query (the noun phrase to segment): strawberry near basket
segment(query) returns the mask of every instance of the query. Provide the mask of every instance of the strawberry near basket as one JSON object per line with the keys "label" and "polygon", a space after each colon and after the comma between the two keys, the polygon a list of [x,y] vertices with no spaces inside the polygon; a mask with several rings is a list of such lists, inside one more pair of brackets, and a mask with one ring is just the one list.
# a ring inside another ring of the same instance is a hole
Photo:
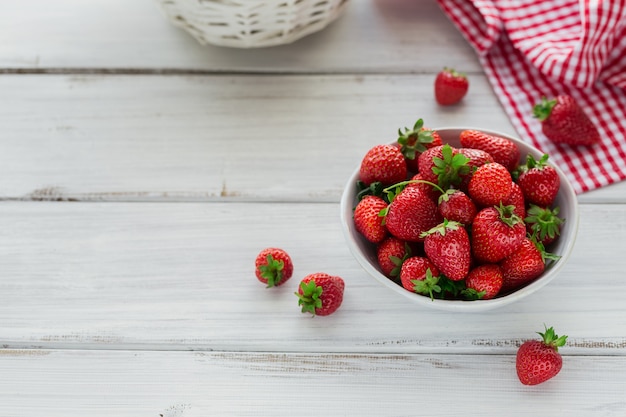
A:
{"label": "strawberry near basket", "polygon": [[338,17],[345,8],[349,0],[156,0],[171,22],[187,31],[200,43],[241,48],[252,48],[274,46],[293,42],[307,35],[321,30]]}

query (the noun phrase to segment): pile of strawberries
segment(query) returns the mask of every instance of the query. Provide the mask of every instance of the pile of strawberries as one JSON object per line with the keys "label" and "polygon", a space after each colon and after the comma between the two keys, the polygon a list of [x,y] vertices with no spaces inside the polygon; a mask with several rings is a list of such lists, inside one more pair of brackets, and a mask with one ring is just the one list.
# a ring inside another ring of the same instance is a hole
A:
{"label": "pile of strawberries", "polygon": [[354,211],[355,229],[375,246],[380,271],[406,289],[432,298],[473,300],[494,298],[514,291],[536,279],[543,273],[548,262],[559,259],[545,250],[558,239],[563,220],[554,202],[560,187],[560,178],[545,154],[538,160],[528,154],[522,162],[519,148],[512,140],[468,129],[460,133],[460,148],[444,144],[437,132],[424,127],[421,119],[411,128],[400,129],[397,143],[375,146],[366,153],[360,165],[357,202]]}

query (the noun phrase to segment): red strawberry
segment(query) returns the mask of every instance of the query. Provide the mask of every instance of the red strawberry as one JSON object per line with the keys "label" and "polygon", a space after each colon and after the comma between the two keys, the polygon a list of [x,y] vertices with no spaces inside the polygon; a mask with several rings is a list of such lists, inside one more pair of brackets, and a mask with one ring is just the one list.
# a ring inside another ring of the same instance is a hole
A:
{"label": "red strawberry", "polygon": [[563,336],[559,337],[555,333],[554,328],[546,328],[545,333],[537,333],[542,337],[543,341],[534,340],[530,340],[523,343],[518,350],[516,358],[516,369],[518,377],[521,383],[527,385],[536,385],[544,382],[552,378],[558,374],[562,367],[562,358],[557,349],[565,345],[568,336]]}
{"label": "red strawberry", "polygon": [[488,163],[477,168],[470,180],[468,187],[468,194],[477,205],[484,207],[498,205],[509,198],[512,188],[512,177],[508,170],[502,165],[498,163]]}
{"label": "red strawberry", "polygon": [[440,196],[438,208],[440,214],[445,219],[458,222],[464,225],[470,225],[477,213],[477,209],[473,201],[462,191],[453,189],[450,189]]}
{"label": "red strawberry", "polygon": [[464,74],[456,72],[454,69],[444,68],[437,76],[435,80],[434,89],[436,101],[441,105],[450,105],[458,103],[466,94],[469,87],[469,83],[467,78]]}
{"label": "red strawberry", "polygon": [[530,205],[525,218],[525,222],[527,226],[527,232],[532,235],[545,246],[549,245],[559,237],[561,225],[564,223],[564,220],[558,217],[559,207],[552,208],[544,208],[534,205]]}
{"label": "red strawberry", "polygon": [[471,259],[471,255],[470,240],[466,230],[459,222],[444,220],[443,223],[422,234],[424,238],[424,249],[427,256],[443,274],[451,280],[455,281],[459,281],[465,278],[469,271]]}
{"label": "red strawberry", "polygon": [[543,132],[548,139],[555,143],[571,145],[585,145],[589,146],[599,142],[601,140],[600,135],[596,127],[575,100],[571,96],[561,95],[552,100],[548,100],[543,96],[542,102],[533,108],[533,114],[541,123]]}
{"label": "red strawberry", "polygon": [[528,238],[524,238],[519,248],[514,252],[502,260],[499,264],[502,270],[504,278],[503,291],[507,291],[519,288],[531,282],[541,275],[545,269],[545,259],[550,259],[555,260],[559,258],[554,255],[546,253],[542,245],[535,242]]}
{"label": "red strawberry", "polygon": [[425,181],[422,175],[418,173],[413,176],[410,180],[411,182],[405,187],[413,187],[418,189],[428,196],[432,201],[437,202],[441,194],[440,186],[429,184],[429,182],[423,182]]}
{"label": "red strawberry", "polygon": [[404,288],[409,291],[424,295],[428,295],[433,299],[435,293],[442,292],[438,284],[440,273],[434,264],[427,257],[410,257],[403,263],[400,274],[401,283]]}
{"label": "red strawberry", "polygon": [[266,284],[268,288],[270,287],[282,285],[292,276],[293,270],[293,265],[290,256],[283,250],[279,248],[266,248],[257,255],[255,262],[255,273],[258,280]]}
{"label": "red strawberry", "polygon": [[462,147],[478,149],[482,150],[488,153],[493,157],[494,161],[503,165],[510,171],[514,170],[518,163],[520,158],[520,153],[519,149],[515,143],[508,139],[497,136],[491,135],[475,130],[466,130],[460,133],[460,142]]}
{"label": "red strawberry", "polygon": [[427,150],[421,154],[418,160],[418,164],[419,172],[425,180],[436,184],[444,190],[448,189],[452,185],[459,185],[462,181],[462,176],[467,175],[471,168],[467,165],[468,159],[455,148],[446,143],[445,145],[434,147]]}
{"label": "red strawberry", "polygon": [[437,209],[437,205],[425,194],[415,187],[407,187],[398,194],[389,205],[387,211],[385,219],[385,224],[389,232],[396,238],[410,242],[424,241],[420,234],[439,224],[442,220]]}
{"label": "red strawberry", "polygon": [[302,307],[302,313],[308,312],[314,315],[325,316],[332,314],[339,308],[342,303],[345,284],[342,278],[324,273],[314,273],[303,278],[296,293],[299,299],[298,305]]}
{"label": "red strawberry", "polygon": [[442,139],[438,133],[423,126],[423,120],[419,118],[411,130],[405,127],[404,132],[399,129],[397,143],[402,153],[405,157],[408,169],[414,173],[418,173],[418,158],[421,153],[430,148],[443,145]]}
{"label": "red strawberry", "polygon": [[526,235],[526,229],[522,220],[513,213],[514,208],[511,206],[504,206],[500,205],[499,207],[490,207],[482,209],[475,217],[472,226],[471,242],[473,254],[477,261],[485,263],[496,263],[510,255],[520,247]]}
{"label": "red strawberry", "polygon": [[407,167],[404,157],[398,148],[392,145],[377,145],[370,149],[364,157],[361,163],[359,176],[361,181],[367,186],[375,182],[380,182],[384,185],[391,185],[405,180],[407,176]]}
{"label": "red strawberry", "polygon": [[402,241],[392,236],[390,236],[377,246],[377,258],[379,266],[384,275],[391,278],[395,278],[399,277],[401,266],[406,259],[411,256],[411,250],[407,242]]}
{"label": "red strawberry", "polygon": [[469,273],[465,281],[466,283],[466,289],[461,292],[467,299],[493,299],[500,291],[503,284],[503,274],[499,266],[495,264],[484,264],[472,269]]}
{"label": "red strawberry", "polygon": [[466,190],[472,175],[475,170],[480,166],[484,165],[488,163],[495,162],[492,156],[488,153],[484,151],[479,149],[467,148],[460,148],[457,150],[469,160],[466,165],[470,167],[468,174],[462,175],[462,181],[460,187],[461,189]]}
{"label": "red strawberry", "polygon": [[503,205],[508,206],[510,205],[515,207],[514,214],[515,214],[522,219],[525,219],[526,215],[526,206],[524,196],[522,191],[520,187],[513,181],[512,183],[511,193],[507,199],[503,201]]}
{"label": "red strawberry", "polygon": [[560,186],[560,177],[554,168],[547,163],[548,158],[548,154],[544,154],[537,162],[533,156],[529,154],[525,165],[521,167],[517,182],[522,190],[526,202],[532,204],[547,207],[551,205],[556,197]]}
{"label": "red strawberry", "polygon": [[384,217],[380,215],[381,211],[387,207],[387,203],[382,198],[372,195],[368,195],[359,201],[354,211],[354,222],[356,230],[364,236],[369,241],[373,243],[379,243],[383,241],[388,234],[387,230],[383,224]]}

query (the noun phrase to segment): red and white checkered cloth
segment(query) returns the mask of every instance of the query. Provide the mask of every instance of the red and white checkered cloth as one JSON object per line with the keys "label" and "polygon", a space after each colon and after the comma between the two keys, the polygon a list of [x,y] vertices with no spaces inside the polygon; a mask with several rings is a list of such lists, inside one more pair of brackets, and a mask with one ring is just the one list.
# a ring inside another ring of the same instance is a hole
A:
{"label": "red and white checkered cloth", "polygon": [[[550,155],[550,160],[565,172],[578,194],[626,179],[626,0],[438,0],[440,6],[476,51],[491,85],[521,138]],[[571,95],[581,106],[599,130],[603,141],[590,148],[555,145],[542,134],[540,122],[532,116],[532,108],[545,96],[550,99],[560,94]]]}

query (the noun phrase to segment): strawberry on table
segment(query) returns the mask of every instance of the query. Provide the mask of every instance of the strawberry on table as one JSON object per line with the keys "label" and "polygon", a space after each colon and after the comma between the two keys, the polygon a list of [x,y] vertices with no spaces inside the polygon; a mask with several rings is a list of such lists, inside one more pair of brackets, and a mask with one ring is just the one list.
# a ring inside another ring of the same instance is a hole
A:
{"label": "strawberry on table", "polygon": [[556,170],[548,162],[549,154],[545,154],[537,161],[530,153],[527,157],[526,164],[519,167],[520,174],[517,179],[517,183],[523,192],[525,200],[528,203],[546,207],[551,206],[557,195],[560,185],[560,178]]}
{"label": "strawberry on table", "polygon": [[438,285],[440,277],[440,273],[436,266],[426,257],[413,256],[408,258],[403,264],[400,273],[401,284],[408,291],[423,295],[427,295],[434,300],[434,293],[441,293],[441,287]]}
{"label": "strawberry on table", "polygon": [[543,97],[541,103],[537,104],[533,109],[533,115],[541,121],[542,130],[546,137],[555,143],[561,144],[590,146],[601,141],[600,135],[596,127],[583,110],[571,96],[565,95],[560,95],[550,101]]}
{"label": "strawberry on table", "polygon": [[552,378],[558,374],[562,367],[562,358],[557,349],[565,345],[568,336],[558,336],[552,327],[545,329],[544,333],[537,332],[542,337],[542,341],[536,340],[530,340],[523,343],[519,348],[516,357],[516,369],[518,377],[521,383],[525,385],[536,385],[544,382]]}
{"label": "strawberry on table", "polygon": [[376,182],[380,182],[384,185],[391,185],[405,180],[408,174],[405,158],[397,147],[392,145],[377,145],[370,149],[366,154],[362,160],[359,173],[360,179],[366,186]]}
{"label": "strawberry on table", "polygon": [[470,239],[463,225],[457,222],[444,219],[443,223],[423,233],[424,241],[424,250],[428,258],[445,276],[454,281],[459,281],[465,278],[469,271],[471,259]]}
{"label": "strawberry on table", "polygon": [[499,266],[495,264],[483,264],[472,269],[465,280],[466,289],[462,291],[462,295],[467,299],[481,299],[485,300],[494,298],[499,293],[502,288],[503,282],[503,273]]}
{"label": "strawberry on table", "polygon": [[295,294],[299,299],[298,304],[301,308],[303,313],[310,313],[314,316],[326,316],[335,312],[342,304],[345,284],[342,278],[324,273],[316,273],[305,276],[300,283],[298,290]]}
{"label": "strawberry on table", "polygon": [[512,190],[512,178],[510,173],[503,165],[494,162],[483,165],[477,168],[470,180],[468,187],[468,194],[477,205],[484,207],[498,205],[509,198]]}
{"label": "strawberry on table", "polygon": [[291,258],[283,249],[270,247],[262,250],[257,256],[255,262],[255,274],[259,281],[266,284],[268,288],[284,284],[292,275],[293,271],[293,264]]}
{"label": "strawberry on table", "polygon": [[463,130],[460,135],[460,143],[463,148],[470,148],[483,150],[491,155],[495,162],[499,163],[504,166],[510,171],[514,170],[519,162],[521,154],[519,149],[513,141],[499,136],[491,135],[475,130]]}
{"label": "strawberry on table", "polygon": [[472,251],[477,261],[485,263],[497,263],[513,253],[520,247],[526,235],[526,228],[521,218],[514,214],[514,207],[501,205],[496,207],[490,207],[482,209],[475,217],[471,229],[471,239]]}
{"label": "strawberry on table", "polygon": [[434,85],[434,90],[436,101],[441,105],[450,105],[458,103],[466,94],[469,87],[469,83],[467,78],[464,73],[460,73],[450,68],[444,68],[436,77]]}
{"label": "strawberry on table", "polygon": [[364,236],[369,241],[373,243],[380,243],[387,237],[388,233],[387,229],[383,224],[384,217],[379,214],[387,207],[387,203],[382,198],[372,195],[368,195],[358,202],[353,215],[356,230]]}

